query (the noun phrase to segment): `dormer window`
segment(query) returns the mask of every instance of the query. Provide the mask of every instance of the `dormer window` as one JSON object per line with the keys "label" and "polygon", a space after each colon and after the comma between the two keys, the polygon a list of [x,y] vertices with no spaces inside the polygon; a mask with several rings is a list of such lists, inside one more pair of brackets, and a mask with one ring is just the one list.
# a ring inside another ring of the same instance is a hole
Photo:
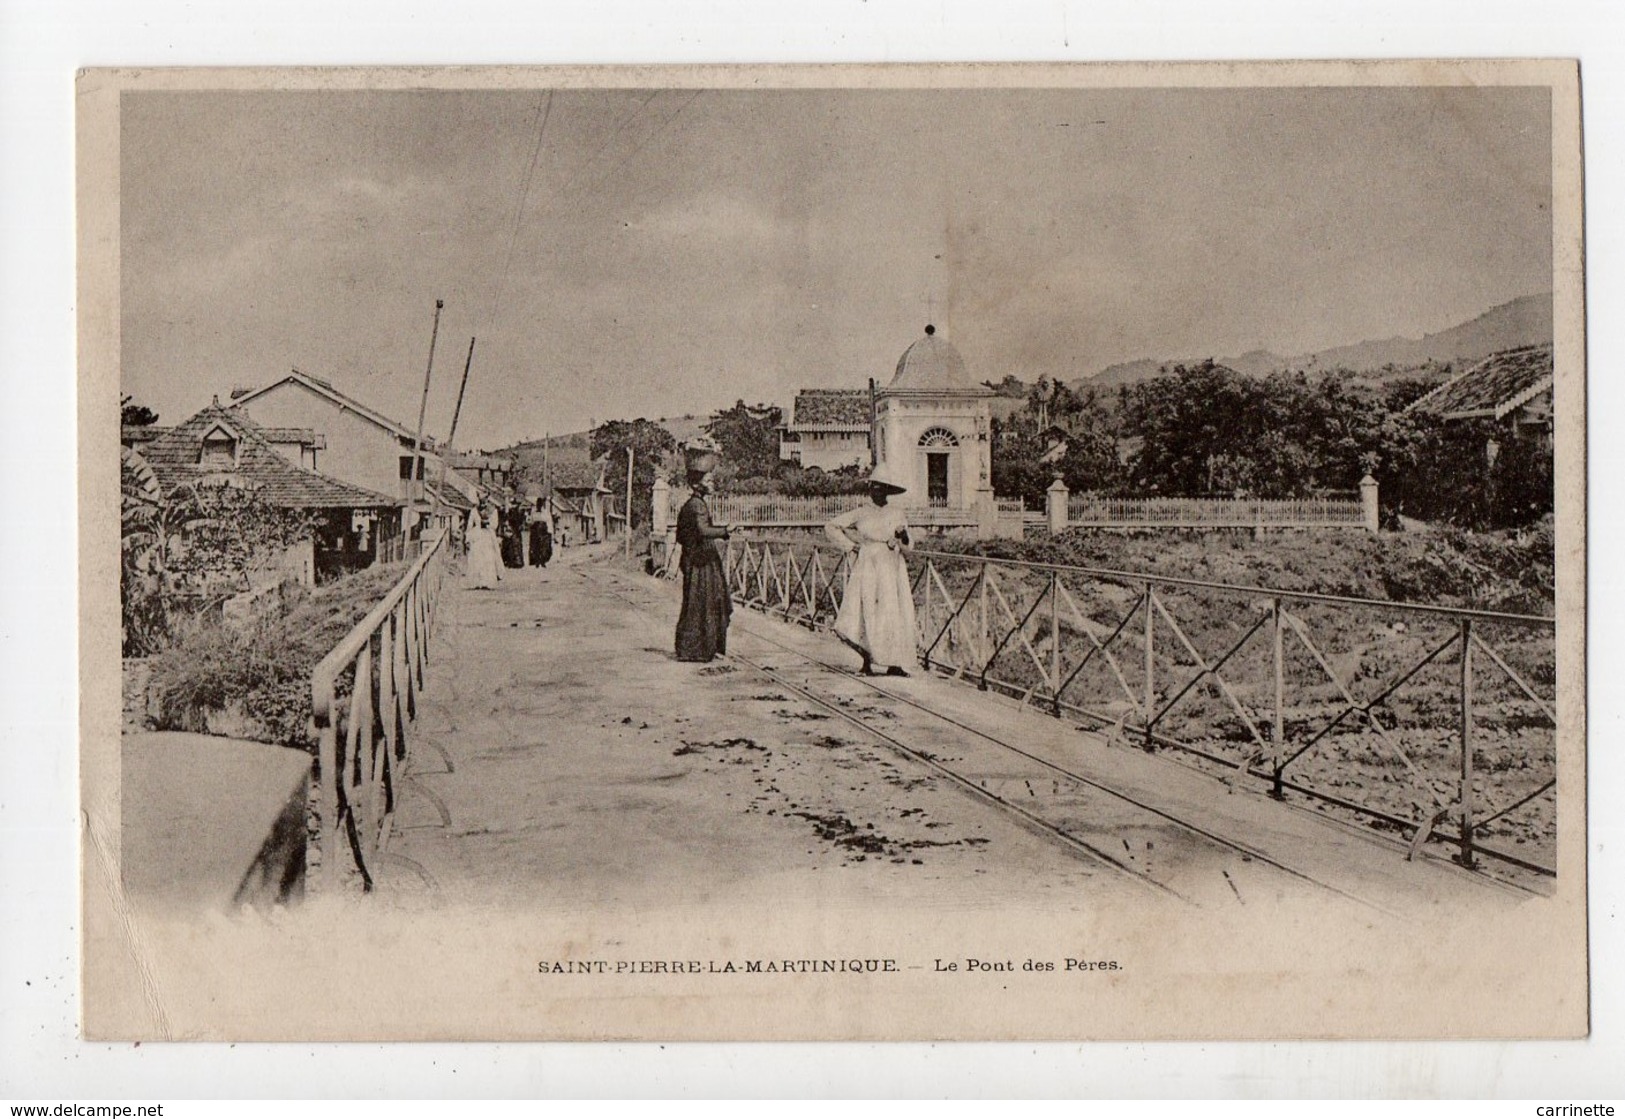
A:
{"label": "dormer window", "polygon": [[203,437],[200,464],[206,471],[235,470],[237,458],[237,438],[223,427],[214,427]]}

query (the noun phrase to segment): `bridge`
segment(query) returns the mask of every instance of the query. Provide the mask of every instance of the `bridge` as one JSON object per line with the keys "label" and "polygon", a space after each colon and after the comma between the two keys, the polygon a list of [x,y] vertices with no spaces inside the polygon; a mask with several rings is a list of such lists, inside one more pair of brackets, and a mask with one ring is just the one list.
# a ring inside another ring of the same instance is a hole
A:
{"label": "bridge", "polygon": [[[1309,897],[1352,912],[1407,918],[1486,898],[1515,902],[1552,886],[1541,836],[1552,813],[1551,708],[1534,683],[1552,638],[1547,619],[1371,603],[920,552],[913,558],[922,665],[910,678],[862,678],[854,655],[825,631],[844,584],[840,558],[805,541],[753,540],[729,549],[736,608],[727,657],[705,666],[675,661],[671,651],[679,588],[625,560],[615,545],[562,550],[550,568],[510,570],[497,590],[468,589],[446,547],[430,547],[395,592],[319,670],[314,693],[322,743],[313,797],[322,834],[309,874],[317,891],[378,891],[422,905],[499,904],[518,895],[549,906],[795,899],[998,906],[1134,897],[1172,906],[1227,908]],[[1375,682],[1352,679],[1346,650],[1325,635],[1378,610],[1399,654],[1420,653]],[[1525,755],[1516,781],[1485,781],[1486,751],[1501,777],[1508,749]],[[1191,611],[1229,600],[1233,616],[1200,631]]]}

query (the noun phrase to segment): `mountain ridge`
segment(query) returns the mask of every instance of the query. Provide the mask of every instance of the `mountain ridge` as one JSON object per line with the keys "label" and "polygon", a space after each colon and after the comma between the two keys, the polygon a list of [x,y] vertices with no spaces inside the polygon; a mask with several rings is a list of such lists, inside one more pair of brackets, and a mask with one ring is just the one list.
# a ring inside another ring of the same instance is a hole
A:
{"label": "mountain ridge", "polygon": [[[1548,292],[1524,296],[1495,306],[1469,320],[1419,338],[1392,337],[1342,345],[1288,358],[1260,348],[1234,357],[1214,357],[1215,362],[1249,375],[1262,376],[1281,369],[1321,371],[1344,368],[1354,372],[1377,371],[1390,364],[1400,368],[1447,362],[1470,363],[1498,351],[1552,340],[1552,294]],[[1070,383],[1077,388],[1109,389],[1158,377],[1166,366],[1197,364],[1206,357],[1162,359],[1144,358],[1114,364]]]}

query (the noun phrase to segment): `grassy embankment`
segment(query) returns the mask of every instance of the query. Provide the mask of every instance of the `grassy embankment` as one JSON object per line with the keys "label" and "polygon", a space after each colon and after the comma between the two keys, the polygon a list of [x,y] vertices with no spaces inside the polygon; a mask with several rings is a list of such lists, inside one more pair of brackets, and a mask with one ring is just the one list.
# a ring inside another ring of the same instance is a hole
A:
{"label": "grassy embankment", "polygon": [[282,611],[240,628],[214,620],[197,620],[170,648],[150,659],[149,687],[155,698],[149,729],[222,733],[312,751],[310,675],[316,664],[383,598],[409,566],[401,563],[373,567],[311,590],[294,589]]}

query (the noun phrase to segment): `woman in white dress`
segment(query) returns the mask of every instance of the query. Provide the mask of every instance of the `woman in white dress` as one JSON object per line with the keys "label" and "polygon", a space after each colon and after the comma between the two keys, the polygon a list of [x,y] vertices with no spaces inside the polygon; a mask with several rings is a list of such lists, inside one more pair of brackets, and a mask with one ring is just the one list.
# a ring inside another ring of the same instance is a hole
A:
{"label": "woman in white dress", "polygon": [[835,518],[824,527],[828,537],[853,556],[852,569],[836,622],[835,633],[862,655],[864,674],[906,676],[917,658],[916,620],[908,569],[901,549],[911,544],[904,512],[887,499],[907,490],[884,465],[873,472],[869,480],[869,503]]}
{"label": "woman in white dress", "polygon": [[471,588],[494,589],[501,578],[501,563],[497,538],[489,517],[476,510],[470,514],[468,530],[468,570]]}

